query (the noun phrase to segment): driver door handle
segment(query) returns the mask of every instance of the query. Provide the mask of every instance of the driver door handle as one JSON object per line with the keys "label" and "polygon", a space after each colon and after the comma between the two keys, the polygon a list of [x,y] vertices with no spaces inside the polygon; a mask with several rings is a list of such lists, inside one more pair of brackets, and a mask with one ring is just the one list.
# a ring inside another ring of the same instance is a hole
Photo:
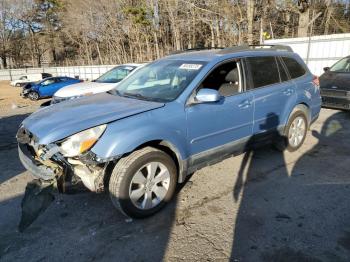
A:
{"label": "driver door handle", "polygon": [[243,109],[246,108],[250,107],[252,105],[252,101],[250,100],[245,100],[241,102],[238,106],[238,107]]}

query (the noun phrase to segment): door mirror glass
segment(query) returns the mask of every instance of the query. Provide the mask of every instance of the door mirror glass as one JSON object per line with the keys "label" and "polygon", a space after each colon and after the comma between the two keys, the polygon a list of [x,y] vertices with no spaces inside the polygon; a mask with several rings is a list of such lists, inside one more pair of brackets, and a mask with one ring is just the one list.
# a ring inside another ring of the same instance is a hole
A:
{"label": "door mirror glass", "polygon": [[200,89],[195,97],[195,101],[201,103],[205,103],[218,102],[221,98],[221,97],[218,91],[213,89],[212,89],[202,88],[204,89]]}
{"label": "door mirror glass", "polygon": [[324,72],[325,72],[329,71],[330,67],[325,67],[323,68]]}

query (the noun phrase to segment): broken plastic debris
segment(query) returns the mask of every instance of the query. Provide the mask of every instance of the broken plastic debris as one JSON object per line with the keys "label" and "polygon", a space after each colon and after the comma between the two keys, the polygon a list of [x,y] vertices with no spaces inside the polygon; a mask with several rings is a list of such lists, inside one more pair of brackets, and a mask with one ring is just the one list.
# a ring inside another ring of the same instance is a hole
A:
{"label": "broken plastic debris", "polygon": [[131,223],[133,221],[132,218],[128,218],[126,219],[125,220],[126,223]]}
{"label": "broken plastic debris", "polygon": [[20,223],[18,227],[19,231],[22,232],[34,222],[38,218],[41,213],[43,213],[54,200],[54,194],[53,196],[54,187],[54,183],[45,183],[37,179],[32,181],[27,184],[24,197],[21,204],[22,209],[22,213]]}

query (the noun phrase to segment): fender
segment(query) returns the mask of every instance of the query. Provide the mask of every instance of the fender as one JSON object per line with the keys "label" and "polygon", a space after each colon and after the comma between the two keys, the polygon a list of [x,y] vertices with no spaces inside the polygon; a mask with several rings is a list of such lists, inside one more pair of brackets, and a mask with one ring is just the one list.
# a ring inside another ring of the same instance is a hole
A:
{"label": "fender", "polygon": [[189,153],[187,149],[186,132],[186,120],[184,110],[173,111],[173,115],[169,117],[169,111],[158,109],[109,123],[105,132],[100,139],[91,150],[95,154],[101,159],[109,159],[118,158],[133,151],[142,145],[152,141],[163,141],[159,144],[169,147],[176,155],[179,163],[182,162],[181,166],[187,160]]}

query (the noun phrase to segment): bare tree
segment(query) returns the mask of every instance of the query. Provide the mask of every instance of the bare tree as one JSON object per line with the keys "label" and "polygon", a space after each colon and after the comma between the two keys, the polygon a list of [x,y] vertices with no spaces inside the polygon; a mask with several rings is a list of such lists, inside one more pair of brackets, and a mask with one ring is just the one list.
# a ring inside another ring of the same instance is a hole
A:
{"label": "bare tree", "polygon": [[[307,36],[312,14],[322,14],[313,22],[313,33],[320,34],[350,32],[350,24],[349,3],[342,0],[288,0],[284,1],[266,0],[113,0],[0,0],[0,55],[5,62],[12,61],[17,65],[23,66],[29,63],[34,66],[40,65],[44,56],[50,56],[53,63],[74,64],[111,64],[140,61],[150,61],[177,50],[202,47],[211,48],[229,46],[246,43],[253,44],[268,38]],[[9,21],[15,25],[8,26]]]}
{"label": "bare tree", "polygon": [[308,32],[308,28],[310,19],[310,4],[308,0],[298,0],[297,7],[298,5],[299,15],[298,36],[301,37],[307,36]]}

